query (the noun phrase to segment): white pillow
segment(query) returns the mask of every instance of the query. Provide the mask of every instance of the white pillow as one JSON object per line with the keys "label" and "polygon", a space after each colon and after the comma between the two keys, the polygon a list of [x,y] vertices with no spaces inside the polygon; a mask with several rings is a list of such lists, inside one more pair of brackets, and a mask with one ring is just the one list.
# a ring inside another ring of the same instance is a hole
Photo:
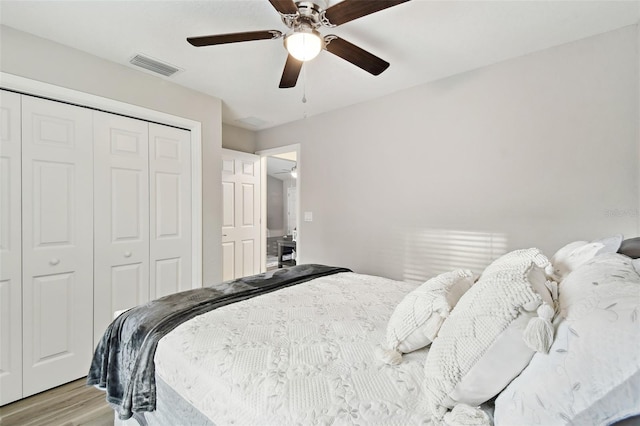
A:
{"label": "white pillow", "polygon": [[623,238],[622,234],[589,242],[585,241],[575,241],[568,244],[558,250],[550,259],[552,270],[549,274],[555,281],[560,282],[570,272],[594,257],[598,255],[617,252],[621,245]]}
{"label": "white pillow", "polygon": [[555,424],[598,425],[610,424],[630,416],[640,414],[640,275],[629,258],[618,254],[605,254],[594,258],[569,274],[559,287],[560,314],[556,320],[557,335],[548,355],[535,354],[528,367],[497,397],[495,405],[495,424],[551,425]]}
{"label": "white pillow", "polygon": [[473,285],[473,275],[471,271],[460,269],[441,274],[429,280],[410,293],[405,296],[395,309],[388,323],[386,337],[386,350],[379,354],[380,358],[388,364],[397,364],[401,362],[401,354],[411,352],[429,345],[435,338],[444,320],[463,294]]}
{"label": "white pillow", "polygon": [[476,406],[488,400],[497,394],[526,367],[534,352],[522,337],[531,324],[541,319],[536,316],[536,310],[545,302],[539,311],[551,311],[546,320],[547,330],[552,333],[550,320],[553,315],[553,302],[545,285],[546,281],[544,269],[550,262],[537,248],[514,251],[503,256],[487,267],[473,287],[462,296],[450,315],[444,322],[436,339],[432,344],[425,363],[425,379],[424,386],[427,396],[427,405],[435,422],[441,421],[448,409],[460,404]]}

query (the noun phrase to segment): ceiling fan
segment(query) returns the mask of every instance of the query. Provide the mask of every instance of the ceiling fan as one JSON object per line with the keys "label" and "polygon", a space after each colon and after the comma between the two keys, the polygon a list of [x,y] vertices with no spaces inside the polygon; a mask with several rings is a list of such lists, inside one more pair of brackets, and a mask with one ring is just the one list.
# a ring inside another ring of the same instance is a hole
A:
{"label": "ceiling fan", "polygon": [[300,1],[288,0],[268,0],[281,16],[282,21],[290,30],[285,34],[277,30],[256,31],[192,37],[186,38],[189,43],[197,47],[257,40],[284,38],[284,44],[288,54],[279,88],[290,88],[296,85],[303,63],[316,57],[320,51],[324,49],[374,75],[378,75],[389,67],[389,63],[349,42],[335,35],[322,36],[317,29],[322,26],[335,27],[359,18],[403,3],[410,0],[344,0],[326,9],[322,7],[323,0]]}
{"label": "ceiling fan", "polygon": [[273,173],[274,175],[277,174],[286,174],[290,175],[293,179],[297,178],[297,168],[298,167],[294,166],[290,169],[282,169],[281,171]]}

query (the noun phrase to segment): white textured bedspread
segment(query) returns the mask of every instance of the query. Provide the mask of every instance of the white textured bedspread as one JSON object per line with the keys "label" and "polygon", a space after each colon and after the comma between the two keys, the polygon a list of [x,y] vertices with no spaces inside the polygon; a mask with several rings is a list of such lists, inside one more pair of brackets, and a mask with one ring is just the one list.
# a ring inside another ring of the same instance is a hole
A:
{"label": "white textured bedspread", "polygon": [[377,358],[376,349],[384,340],[387,323],[395,307],[416,285],[377,277],[352,273],[339,273],[221,308],[199,316],[179,326],[160,341],[155,357],[156,373],[196,408],[218,425],[232,424],[252,425],[334,424],[405,425],[425,423],[420,387],[424,378],[423,367],[427,351],[423,349],[404,356],[401,365],[388,366]]}

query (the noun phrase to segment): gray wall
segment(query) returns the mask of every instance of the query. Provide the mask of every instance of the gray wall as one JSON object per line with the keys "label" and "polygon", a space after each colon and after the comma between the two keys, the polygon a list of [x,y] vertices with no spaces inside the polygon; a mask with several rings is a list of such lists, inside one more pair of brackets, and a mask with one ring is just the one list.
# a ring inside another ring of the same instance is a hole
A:
{"label": "gray wall", "polygon": [[596,238],[616,233],[632,236],[639,235],[639,118],[638,28],[633,26],[511,60],[305,120],[258,132],[257,149],[266,149],[300,142],[301,212],[313,212],[313,222],[300,221],[300,261],[348,266],[359,272],[416,281],[454,267],[467,266],[478,272],[493,258],[507,250],[537,245],[550,256],[559,246],[571,240]]}
{"label": "gray wall", "polygon": [[273,233],[269,236],[276,236],[285,235],[284,211],[283,207],[285,199],[283,192],[283,181],[267,175],[267,228]]}
{"label": "gray wall", "polygon": [[222,147],[228,149],[254,154],[256,151],[256,132],[227,124],[222,124]]}
{"label": "gray wall", "polygon": [[202,122],[202,153],[203,279],[205,283],[220,280],[222,276],[221,265],[221,120],[221,100],[179,86],[168,81],[94,56],[2,25],[0,29],[1,47],[0,52],[0,69],[4,72],[156,110],[197,121]]}

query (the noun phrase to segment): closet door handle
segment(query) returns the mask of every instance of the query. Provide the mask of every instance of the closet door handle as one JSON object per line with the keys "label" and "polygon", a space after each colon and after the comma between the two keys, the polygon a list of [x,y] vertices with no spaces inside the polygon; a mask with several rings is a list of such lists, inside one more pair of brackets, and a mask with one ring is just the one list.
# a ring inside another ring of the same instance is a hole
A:
{"label": "closet door handle", "polygon": [[49,262],[50,265],[53,266],[54,266],[60,263],[60,259],[56,258],[52,258]]}
{"label": "closet door handle", "polygon": [[128,251],[127,251],[125,252],[124,253],[124,257],[128,258],[132,256],[132,252]]}

